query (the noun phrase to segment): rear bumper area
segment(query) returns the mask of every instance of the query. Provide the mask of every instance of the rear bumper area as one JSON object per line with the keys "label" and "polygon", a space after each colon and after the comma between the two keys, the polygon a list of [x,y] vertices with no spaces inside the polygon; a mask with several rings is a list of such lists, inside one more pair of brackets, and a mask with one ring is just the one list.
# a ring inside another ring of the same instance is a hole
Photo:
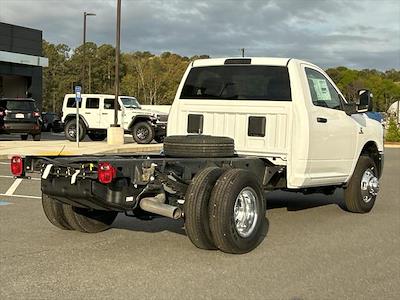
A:
{"label": "rear bumper area", "polygon": [[135,196],[131,196],[135,193],[128,185],[126,180],[122,179],[107,185],[102,184],[92,179],[81,179],[72,184],[70,178],[62,177],[52,177],[41,181],[41,188],[43,193],[52,197],[61,202],[78,207],[90,208],[100,210],[108,210],[121,211],[132,210],[136,205]]}
{"label": "rear bumper area", "polygon": [[3,133],[10,133],[8,134],[15,133],[36,134],[38,134],[41,132],[40,126],[36,123],[22,123],[6,122],[1,126],[0,127],[0,132]]}

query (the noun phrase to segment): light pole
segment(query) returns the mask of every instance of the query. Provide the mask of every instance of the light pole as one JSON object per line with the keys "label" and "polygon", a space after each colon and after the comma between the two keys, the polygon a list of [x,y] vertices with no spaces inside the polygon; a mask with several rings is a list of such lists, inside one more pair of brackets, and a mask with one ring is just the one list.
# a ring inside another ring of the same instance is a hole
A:
{"label": "light pole", "polygon": [[116,36],[115,59],[115,87],[114,110],[114,122],[110,126],[107,131],[107,143],[111,145],[119,145],[124,144],[124,128],[118,125],[118,116],[119,106],[118,102],[119,90],[119,74],[120,52],[120,35],[121,13],[121,0],[117,0],[117,11],[116,32]]}
{"label": "light pole", "polygon": [[117,0],[117,11],[116,32],[116,50],[115,57],[116,55],[115,66],[115,89],[114,110],[114,127],[118,127],[118,107],[119,85],[119,73],[120,51],[120,36],[121,14],[121,0]]}
{"label": "light pole", "polygon": [[82,68],[83,66],[82,79],[82,93],[86,92],[85,91],[85,86],[86,88],[85,82],[86,64],[86,17],[89,16],[97,16],[95,15],[97,14],[84,12],[84,16],[83,31],[83,61]]}

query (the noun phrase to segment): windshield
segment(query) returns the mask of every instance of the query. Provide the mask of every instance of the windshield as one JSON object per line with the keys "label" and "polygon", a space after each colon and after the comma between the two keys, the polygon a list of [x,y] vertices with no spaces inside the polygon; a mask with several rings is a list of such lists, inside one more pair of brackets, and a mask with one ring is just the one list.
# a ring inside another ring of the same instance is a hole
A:
{"label": "windshield", "polygon": [[121,100],[124,107],[129,108],[136,108],[140,109],[141,107],[137,99],[133,97],[121,97],[120,100]]}
{"label": "windshield", "polygon": [[291,101],[291,94],[288,70],[286,67],[277,66],[243,65],[226,65],[222,66],[197,67],[192,68],[187,78],[180,97],[182,99],[218,99],[225,100],[229,99],[240,100],[261,100],[284,101]]}
{"label": "windshield", "polygon": [[35,111],[36,109],[35,103],[33,101],[15,100],[0,100],[0,107],[7,110],[14,111]]}

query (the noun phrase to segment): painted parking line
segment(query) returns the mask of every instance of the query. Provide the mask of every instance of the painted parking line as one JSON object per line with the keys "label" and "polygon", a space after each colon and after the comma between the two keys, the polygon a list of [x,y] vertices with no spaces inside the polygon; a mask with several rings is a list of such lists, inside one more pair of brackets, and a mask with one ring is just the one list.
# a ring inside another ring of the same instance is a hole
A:
{"label": "painted parking line", "polygon": [[6,190],[5,196],[12,196],[15,191],[18,187],[22,181],[22,180],[23,179],[19,178],[17,179],[16,179],[7,191]]}
{"label": "painted parking line", "polygon": [[5,201],[1,201],[0,199],[0,206],[4,206],[12,204],[12,203]]}
{"label": "painted parking line", "polygon": [[21,198],[27,198],[40,199],[42,198],[38,196],[28,195],[22,195],[14,194],[14,193],[23,180],[24,179],[18,178],[17,178],[8,189],[5,194],[0,194],[0,196],[12,197]]}
{"label": "painted parking line", "polygon": [[0,196],[12,197],[19,198],[27,198],[40,199],[42,198],[38,196],[24,195],[20,195],[14,194],[10,195],[4,194],[0,194]]}

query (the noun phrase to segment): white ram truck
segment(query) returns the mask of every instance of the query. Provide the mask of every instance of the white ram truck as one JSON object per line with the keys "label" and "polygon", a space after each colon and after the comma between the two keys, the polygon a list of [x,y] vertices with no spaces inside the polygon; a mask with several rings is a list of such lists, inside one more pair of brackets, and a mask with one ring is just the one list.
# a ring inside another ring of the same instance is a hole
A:
{"label": "white ram truck", "polygon": [[96,232],[108,229],[119,211],[134,217],[150,219],[159,216],[184,219],[187,235],[195,246],[202,249],[218,249],[230,253],[246,253],[257,247],[267,233],[266,211],[268,196],[265,192],[279,189],[306,193],[319,192],[330,194],[337,188],[344,188],[343,208],[353,213],[367,213],[373,208],[379,189],[379,181],[383,167],[383,131],[381,125],[364,114],[371,106],[371,93],[367,90],[360,90],[358,103],[349,103],[326,73],[317,66],[301,60],[281,58],[223,58],[198,60],[190,63],[179,86],[170,112],[168,128],[163,150],[160,154],[136,154],[64,157],[12,157],[11,166],[14,176],[24,176],[30,172],[42,172],[43,208],[50,222],[62,229],[71,229],[83,232]]}

